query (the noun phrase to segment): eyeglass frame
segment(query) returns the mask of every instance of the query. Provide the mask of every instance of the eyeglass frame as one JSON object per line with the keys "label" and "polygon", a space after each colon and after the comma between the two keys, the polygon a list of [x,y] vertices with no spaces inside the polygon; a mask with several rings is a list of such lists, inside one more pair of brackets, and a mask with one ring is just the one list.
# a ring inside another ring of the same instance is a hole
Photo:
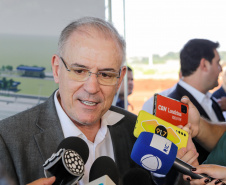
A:
{"label": "eyeglass frame", "polygon": [[[115,84],[108,85],[104,84],[101,84],[98,79],[98,77],[100,74],[100,72],[94,73],[87,69],[89,74],[87,79],[83,81],[78,81],[80,82],[84,82],[88,80],[88,78],[92,75],[90,74],[95,74],[97,78],[98,83],[102,85],[111,86],[116,85],[117,84],[117,80]],[[58,56],[61,60],[63,63],[65,67],[68,72],[72,72],[71,71],[68,67],[67,64],[63,58],[64,57]],[[121,67],[119,71],[120,72],[112,72],[110,73],[115,73],[115,74],[119,73],[119,76],[116,77],[118,81],[119,77],[120,79],[121,73]],[[103,72],[105,72],[104,70]]]}

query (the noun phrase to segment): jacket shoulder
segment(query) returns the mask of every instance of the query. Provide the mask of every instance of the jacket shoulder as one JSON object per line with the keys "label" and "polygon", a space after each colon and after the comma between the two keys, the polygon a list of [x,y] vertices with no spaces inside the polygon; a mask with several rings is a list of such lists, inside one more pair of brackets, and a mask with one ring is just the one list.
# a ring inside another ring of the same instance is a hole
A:
{"label": "jacket shoulder", "polygon": [[24,124],[28,123],[26,122],[31,122],[35,123],[36,120],[41,118],[42,117],[48,117],[49,114],[48,111],[52,111],[55,106],[54,105],[53,97],[51,96],[48,100],[42,103],[24,111],[20,112],[16,114],[6,118],[0,121],[0,131],[2,127],[3,128],[11,128],[15,129],[15,127],[17,124],[21,126]]}

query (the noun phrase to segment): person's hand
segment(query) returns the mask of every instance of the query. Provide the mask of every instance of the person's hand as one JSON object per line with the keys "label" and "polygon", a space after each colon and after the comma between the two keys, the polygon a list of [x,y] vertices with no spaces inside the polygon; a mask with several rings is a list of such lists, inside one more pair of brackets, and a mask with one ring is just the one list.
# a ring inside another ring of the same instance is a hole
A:
{"label": "person's hand", "polygon": [[192,140],[192,138],[190,132],[190,127],[188,127],[190,124],[186,127],[178,126],[180,128],[186,131],[188,134],[189,135],[187,144],[186,148],[182,148],[179,150],[178,150],[177,154],[177,158],[178,158],[189,164],[193,166],[195,166],[199,165],[198,161],[197,157],[198,159],[199,153],[197,151],[195,146]]}
{"label": "person's hand", "polygon": [[185,127],[189,127],[189,130],[190,128],[192,138],[197,136],[199,132],[200,124],[200,114],[196,107],[193,104],[187,96],[183,96],[181,100],[181,102],[184,102],[182,103],[188,104],[189,108],[188,115],[188,123],[190,123],[185,126]]}
{"label": "person's hand", "polygon": [[[203,164],[198,166],[192,170],[193,173],[202,174],[200,173],[206,174],[211,177],[215,179],[210,182],[208,178],[196,179],[191,179],[190,177],[184,176],[184,179],[188,180],[189,177],[190,181],[189,179],[191,185],[202,185],[206,184],[211,185],[220,184],[222,185],[226,183],[226,167],[217,165],[209,164]],[[219,183],[216,183],[217,182]]]}
{"label": "person's hand", "polygon": [[[182,149],[178,150],[177,157],[178,158],[189,164],[194,167],[198,166],[199,164],[198,159],[199,153],[198,153],[194,144],[192,140],[190,132],[190,128],[189,126],[185,127],[183,127],[180,125],[179,127],[187,132],[188,134],[189,135],[187,144],[186,148],[180,148]],[[183,179],[186,180],[187,180],[187,177],[190,181],[190,177],[186,175],[183,175]],[[189,123],[188,125],[190,125]]]}
{"label": "person's hand", "polygon": [[41,178],[26,185],[52,185],[55,181],[57,179],[53,176],[54,177],[46,178]]}
{"label": "person's hand", "polygon": [[226,111],[226,97],[221,97],[218,101],[219,104],[222,110],[222,111]]}

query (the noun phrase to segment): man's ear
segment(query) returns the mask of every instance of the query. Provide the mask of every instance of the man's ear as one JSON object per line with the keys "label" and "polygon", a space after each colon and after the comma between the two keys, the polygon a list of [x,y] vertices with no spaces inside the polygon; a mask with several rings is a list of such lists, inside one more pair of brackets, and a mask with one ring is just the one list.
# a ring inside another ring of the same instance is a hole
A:
{"label": "man's ear", "polygon": [[59,62],[60,58],[56,55],[53,55],[51,63],[52,67],[53,74],[55,83],[59,83]]}
{"label": "man's ear", "polygon": [[209,61],[204,58],[202,58],[200,62],[200,66],[199,64],[201,70],[204,71],[208,71],[208,70],[210,66],[211,65]]}
{"label": "man's ear", "polygon": [[118,83],[117,90],[118,90],[126,73],[127,69],[126,65],[125,67],[124,65],[121,69],[120,77]]}

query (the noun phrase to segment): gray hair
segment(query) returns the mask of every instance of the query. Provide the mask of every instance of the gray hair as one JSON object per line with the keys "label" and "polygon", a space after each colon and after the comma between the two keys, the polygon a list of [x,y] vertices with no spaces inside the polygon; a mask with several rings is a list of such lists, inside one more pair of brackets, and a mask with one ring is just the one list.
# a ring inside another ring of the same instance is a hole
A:
{"label": "gray hair", "polygon": [[65,46],[71,34],[75,31],[81,31],[80,27],[87,27],[94,28],[101,32],[102,33],[107,37],[109,37],[115,40],[120,47],[122,55],[122,65],[125,60],[126,54],[126,44],[124,39],[118,32],[111,23],[108,22],[102,19],[93,17],[84,17],[72,22],[66,27],[65,27],[61,33],[58,44],[58,54],[62,56],[64,52]]}

